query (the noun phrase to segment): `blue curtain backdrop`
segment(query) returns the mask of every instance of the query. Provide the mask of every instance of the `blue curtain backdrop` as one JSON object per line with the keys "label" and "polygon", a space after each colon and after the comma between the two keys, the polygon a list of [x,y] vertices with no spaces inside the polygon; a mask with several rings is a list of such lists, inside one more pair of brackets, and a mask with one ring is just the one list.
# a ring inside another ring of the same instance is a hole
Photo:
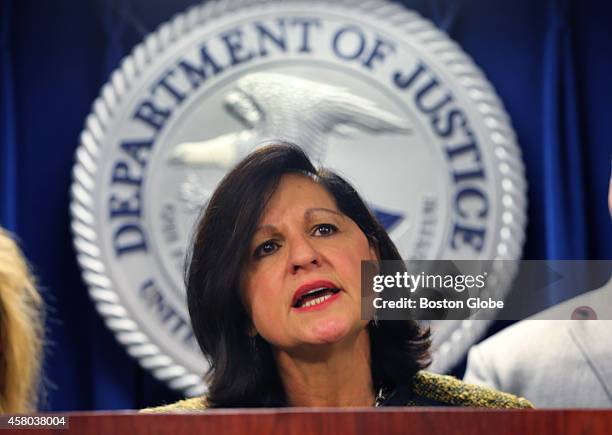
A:
{"label": "blue curtain backdrop", "polygon": [[[122,57],[159,24],[196,2],[188,0],[68,0],[49,2],[30,0],[1,0],[0,13],[0,217],[2,225],[17,234],[36,272],[49,309],[47,325],[49,340],[45,369],[47,396],[44,408],[52,410],[137,408],[176,399],[180,396],[157,382],[123,351],[96,313],[81,280],[71,242],[68,209],[72,165],[80,131],[94,99]],[[434,21],[470,54],[492,82],[510,114],[522,148],[529,186],[529,220],[524,256],[529,259],[612,259],[612,226],[607,206],[607,192],[612,150],[609,131],[612,121],[612,31],[612,6],[606,1],[574,1],[406,0],[402,3]],[[568,295],[548,295],[552,303]]]}

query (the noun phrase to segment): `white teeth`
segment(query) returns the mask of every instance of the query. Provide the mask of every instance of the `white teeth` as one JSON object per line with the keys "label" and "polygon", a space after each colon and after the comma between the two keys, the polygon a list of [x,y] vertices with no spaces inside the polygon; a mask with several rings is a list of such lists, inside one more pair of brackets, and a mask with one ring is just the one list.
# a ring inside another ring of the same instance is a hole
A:
{"label": "white teeth", "polygon": [[302,307],[309,307],[317,305],[332,297],[332,295],[328,294],[321,297],[314,299],[303,304]]}
{"label": "white teeth", "polygon": [[304,296],[320,291],[326,289],[326,287],[319,287],[321,288],[317,288],[310,291],[304,294]]}

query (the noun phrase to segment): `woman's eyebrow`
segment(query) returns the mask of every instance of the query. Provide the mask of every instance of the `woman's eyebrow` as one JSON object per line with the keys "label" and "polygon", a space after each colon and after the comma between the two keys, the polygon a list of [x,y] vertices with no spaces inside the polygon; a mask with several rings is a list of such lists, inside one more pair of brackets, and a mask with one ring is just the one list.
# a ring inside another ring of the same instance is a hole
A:
{"label": "woman's eyebrow", "polygon": [[312,215],[318,212],[326,212],[331,213],[343,218],[344,214],[336,210],[325,208],[310,208],[305,211],[304,215],[306,219],[311,219]]}
{"label": "woman's eyebrow", "polygon": [[[307,220],[312,218],[312,215],[318,212],[325,212],[334,214],[344,219],[345,215],[340,212],[336,210],[320,207],[316,208],[311,208],[306,210],[304,214],[305,219]],[[271,224],[263,224],[265,225],[258,226],[255,230],[254,235],[261,232],[268,233],[278,233],[277,227]]]}
{"label": "woman's eyebrow", "polygon": [[265,225],[258,226],[255,230],[254,234],[261,232],[269,233],[273,233],[278,232],[277,228],[273,225],[269,224],[265,224]]}

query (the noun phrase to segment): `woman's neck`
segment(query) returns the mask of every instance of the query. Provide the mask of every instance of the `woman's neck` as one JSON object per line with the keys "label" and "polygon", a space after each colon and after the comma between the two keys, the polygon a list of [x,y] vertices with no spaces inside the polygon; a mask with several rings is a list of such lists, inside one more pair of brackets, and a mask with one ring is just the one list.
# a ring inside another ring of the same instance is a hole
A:
{"label": "woman's neck", "polygon": [[370,356],[370,344],[368,331],[364,329],[357,335],[337,343],[322,345],[315,345],[289,351],[277,350],[275,355],[281,379],[284,386],[289,405],[310,407],[321,406],[370,406],[374,403],[375,395],[372,382]]}

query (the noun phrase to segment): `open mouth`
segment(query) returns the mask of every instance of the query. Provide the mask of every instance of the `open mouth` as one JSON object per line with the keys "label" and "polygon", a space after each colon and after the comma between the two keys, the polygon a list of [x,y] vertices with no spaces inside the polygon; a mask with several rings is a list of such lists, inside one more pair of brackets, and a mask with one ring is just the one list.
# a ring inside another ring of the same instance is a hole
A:
{"label": "open mouth", "polygon": [[303,294],[297,298],[293,305],[294,308],[305,308],[314,306],[323,303],[332,297],[336,294],[340,292],[339,288],[321,287],[309,291]]}

